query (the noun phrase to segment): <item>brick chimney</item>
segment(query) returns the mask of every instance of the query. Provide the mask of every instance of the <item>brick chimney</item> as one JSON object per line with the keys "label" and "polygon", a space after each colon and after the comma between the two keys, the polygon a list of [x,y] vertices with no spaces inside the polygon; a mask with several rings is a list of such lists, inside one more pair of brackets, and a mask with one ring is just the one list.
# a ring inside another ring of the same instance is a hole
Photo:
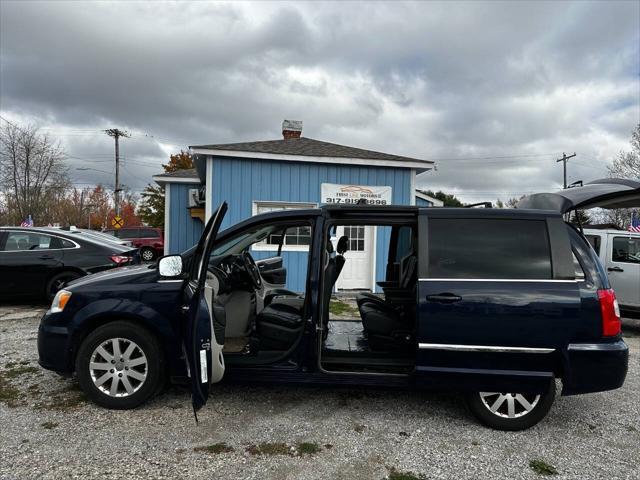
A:
{"label": "brick chimney", "polygon": [[282,132],[284,140],[296,139],[301,137],[302,132],[303,122],[294,120],[284,120],[282,126]]}

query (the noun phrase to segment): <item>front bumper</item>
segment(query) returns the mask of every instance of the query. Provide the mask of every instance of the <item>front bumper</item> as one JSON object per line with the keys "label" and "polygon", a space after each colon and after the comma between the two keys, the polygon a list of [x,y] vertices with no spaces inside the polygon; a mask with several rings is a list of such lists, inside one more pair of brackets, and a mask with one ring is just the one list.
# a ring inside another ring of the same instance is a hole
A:
{"label": "front bumper", "polygon": [[62,373],[71,373],[73,370],[71,359],[72,351],[71,340],[67,326],[60,326],[51,321],[56,314],[46,312],[43,317],[39,326],[37,344],[39,357],[38,362],[43,368]]}
{"label": "front bumper", "polygon": [[625,380],[628,368],[628,362],[629,352],[628,347],[622,339],[611,343],[583,343],[569,344],[567,348],[563,350],[563,395],[570,395],[604,391],[616,389],[622,386]]}

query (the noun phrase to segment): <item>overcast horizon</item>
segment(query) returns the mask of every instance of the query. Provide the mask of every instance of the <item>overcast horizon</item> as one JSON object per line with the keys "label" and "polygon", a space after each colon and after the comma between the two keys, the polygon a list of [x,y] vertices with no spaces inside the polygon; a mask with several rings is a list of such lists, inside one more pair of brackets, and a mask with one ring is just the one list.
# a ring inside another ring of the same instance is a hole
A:
{"label": "overcast horizon", "polygon": [[35,124],[64,143],[74,182],[80,187],[87,183],[113,184],[113,140],[101,130],[114,127],[130,131],[131,138],[121,140],[122,182],[139,193],[170,155],[190,145],[280,139],[283,118],[304,121],[303,136],[346,145],[436,161],[438,170],[419,176],[418,188],[451,192],[468,202],[502,199],[562,187],[562,165],[555,162],[564,152],[578,155],[569,161],[568,183],[606,176],[606,165],[622,150],[629,150],[631,133],[640,120],[640,1],[576,2],[339,3],[71,2],[1,1],[0,6],[0,114],[11,121]]}

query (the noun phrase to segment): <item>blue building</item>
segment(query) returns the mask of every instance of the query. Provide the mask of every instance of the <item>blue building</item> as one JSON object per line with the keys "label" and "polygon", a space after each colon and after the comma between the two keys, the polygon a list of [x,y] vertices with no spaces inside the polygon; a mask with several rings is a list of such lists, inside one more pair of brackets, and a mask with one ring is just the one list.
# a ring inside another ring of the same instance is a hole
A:
{"label": "blue building", "polygon": [[[222,201],[228,201],[229,207],[222,229],[251,216],[273,210],[316,207],[325,203],[349,202],[352,198],[366,198],[379,204],[413,205],[417,204],[438,206],[437,201],[416,190],[415,183],[417,175],[433,168],[433,162],[335,144],[303,137],[301,122],[284,121],[282,140],[190,146],[196,168],[153,176],[156,182],[165,186],[165,254],[182,252],[196,243],[200,236],[204,223]],[[338,289],[375,289],[375,282],[384,278],[384,268],[375,268],[386,264],[388,233],[384,227],[361,227],[346,227],[338,235],[347,233],[351,240],[349,256],[353,256],[351,271],[344,271],[337,284]],[[283,245],[282,255],[288,274],[287,287],[302,292],[305,283],[308,247],[293,237]],[[251,252],[256,260],[276,255],[274,248],[267,245],[255,245]]]}

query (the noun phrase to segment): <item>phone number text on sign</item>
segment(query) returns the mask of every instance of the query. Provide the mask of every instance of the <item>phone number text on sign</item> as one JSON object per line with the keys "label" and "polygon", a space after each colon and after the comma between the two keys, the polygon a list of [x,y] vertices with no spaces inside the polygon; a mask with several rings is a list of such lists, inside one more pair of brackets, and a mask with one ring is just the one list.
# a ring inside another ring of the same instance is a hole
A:
{"label": "phone number text on sign", "polygon": [[330,204],[337,204],[354,205],[358,204],[377,205],[390,205],[392,197],[392,187],[388,186],[375,186],[345,185],[331,184],[323,183],[321,186],[321,196],[323,203]]}

